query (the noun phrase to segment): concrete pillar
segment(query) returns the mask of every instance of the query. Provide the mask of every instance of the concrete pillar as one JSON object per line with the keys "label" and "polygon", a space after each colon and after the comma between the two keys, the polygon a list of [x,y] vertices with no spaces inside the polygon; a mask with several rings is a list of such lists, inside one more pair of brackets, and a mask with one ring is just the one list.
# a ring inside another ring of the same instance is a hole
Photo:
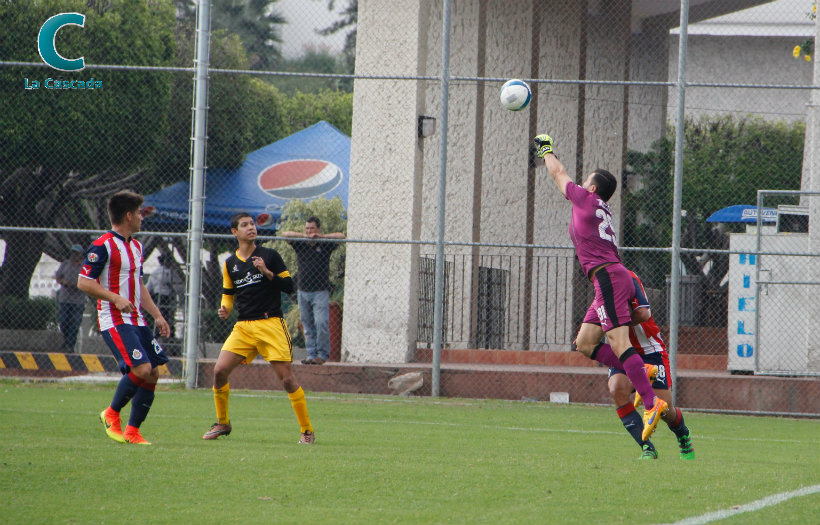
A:
{"label": "concrete pillar", "polygon": [[[539,31],[538,36],[538,77],[546,79],[579,79],[583,70],[584,29],[586,14],[585,2],[565,2],[561,0],[546,0],[537,3]],[[576,320],[572,310],[563,301],[573,302],[572,294],[566,297],[561,283],[576,276],[574,254],[571,250],[541,250],[537,254],[571,258],[569,266],[553,264],[532,275],[532,292],[536,299],[542,301],[532,306],[531,340],[566,341],[565,345],[546,345],[543,349],[555,351],[569,350],[572,337],[568,332]],[[537,133],[548,133],[553,137],[556,153],[572,178],[578,171],[578,132],[584,127],[578,122],[582,112],[583,87],[576,84],[538,84]],[[533,220],[535,225],[533,243],[557,246],[571,246],[568,230],[571,206],[558,190],[541,161],[536,159],[536,177]],[[544,319],[556,319],[556,323],[545,326]]]}
{"label": "concrete pillar", "polygon": [[[417,116],[425,113],[422,92],[417,80],[391,80],[357,79],[354,86],[354,117],[352,130],[348,235],[352,238],[374,238],[398,240],[418,239],[420,231],[422,172],[421,151],[417,134]],[[403,244],[351,244],[347,246],[342,360],[356,362],[401,362],[406,361],[416,334],[418,279],[418,246]],[[430,0],[387,3],[375,0],[360,0],[358,14],[356,73],[362,75],[404,74],[410,76],[425,75],[426,50],[423,46],[429,27],[427,16],[430,11]]]}
{"label": "concrete pillar", "polygon": [[[624,135],[626,112],[626,87],[621,85],[587,85],[586,90],[583,128],[584,152],[582,172],[579,176],[583,179],[596,168],[605,168],[619,178],[624,168],[626,139]],[[590,11],[587,23],[586,68],[586,80],[626,80],[629,66],[630,20],[631,5],[629,0],[614,0],[605,2],[597,2]],[[616,232],[620,237],[621,231],[620,196],[622,188],[620,182],[618,190],[609,201],[616,224]]]}
{"label": "concrete pillar", "polygon": [[[527,162],[533,131],[553,134],[560,159],[578,180],[598,166],[620,175],[623,165],[627,111],[624,86],[535,85],[539,103],[520,113],[502,109],[497,95],[501,84],[455,81],[451,85],[448,139],[447,240],[568,245],[569,203],[560,195],[542,165],[533,173]],[[498,78],[555,78],[626,79],[628,71],[629,7],[627,0],[596,3],[587,19],[587,3],[533,0],[512,10],[506,0],[456,0],[453,5],[451,48],[451,76],[482,76]],[[440,81],[358,79],[355,83],[348,235],[352,239],[435,239],[440,128],[433,137],[418,140],[415,121],[420,113],[440,119]],[[352,362],[404,361],[412,355],[418,333],[419,253],[433,253],[432,247],[350,243],[347,249],[342,359]],[[387,3],[373,0],[359,0],[356,74],[439,75],[441,54],[441,5],[431,0]],[[461,257],[460,290],[451,289],[451,301],[462,298],[448,327],[461,336],[476,329],[454,324],[472,322],[467,312],[476,296],[479,248],[447,248],[448,257]],[[511,313],[528,312],[528,295],[541,284],[534,282],[508,293]],[[521,325],[531,336],[539,320],[532,319],[530,329]],[[507,250],[512,256],[522,256],[522,250]],[[617,214],[621,198],[612,199]],[[575,320],[567,316],[565,330]]]}
{"label": "concrete pillar", "polygon": [[[664,86],[629,86],[629,119],[627,149],[648,153],[652,144],[665,135],[668,88]],[[636,28],[631,37],[630,68],[630,80],[641,81],[666,82],[669,77],[668,47],[669,43],[669,29],[656,23]]]}
{"label": "concrete pillar", "polygon": [[[476,242],[481,239],[480,211],[482,206],[483,140],[485,105],[475,101],[485,99],[485,93],[495,93],[494,86],[475,82],[452,82],[450,86],[447,182],[447,197],[445,239],[449,241]],[[471,299],[477,284],[477,260],[472,257],[473,249],[469,247],[445,247],[448,306],[443,344],[448,347],[474,347],[475,315],[470,315],[476,303]],[[451,16],[450,60],[451,76],[473,77],[485,76],[486,66],[485,60],[487,3],[479,0],[461,0],[453,2]],[[424,164],[421,228],[423,239],[435,239],[437,231],[437,212],[439,185],[439,167],[441,131],[440,126],[436,134],[422,141]],[[430,16],[430,27],[435,29],[428,31],[427,46],[427,71],[432,74],[441,72],[442,20],[442,2],[435,2]],[[441,82],[427,82],[422,85],[428,114],[439,119],[441,104]],[[433,261],[435,246],[427,245],[420,248],[420,255]],[[423,347],[432,344],[432,332],[428,332],[428,341],[422,342]],[[452,333],[459,334],[457,344],[450,341]],[[467,315],[452,315],[451,311],[463,312]]]}

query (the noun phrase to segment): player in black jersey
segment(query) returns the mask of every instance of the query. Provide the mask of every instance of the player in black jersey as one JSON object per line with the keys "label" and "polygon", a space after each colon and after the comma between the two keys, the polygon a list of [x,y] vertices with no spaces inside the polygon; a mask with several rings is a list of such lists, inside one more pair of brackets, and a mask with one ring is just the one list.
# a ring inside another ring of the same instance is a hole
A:
{"label": "player in black jersey", "polygon": [[275,250],[256,245],[257,232],[255,222],[248,213],[237,213],[231,219],[231,231],[238,241],[240,247],[223,263],[223,295],[218,314],[220,318],[227,319],[235,305],[238,313],[238,319],[231,333],[223,345],[215,366],[213,390],[218,421],[203,435],[203,439],[216,439],[220,436],[230,434],[232,428],[228,414],[228,401],[230,390],[228,379],[232,371],[242,363],[250,363],[258,354],[271,364],[288,394],[301,429],[300,444],[313,444],[314,435],[308,414],[304,392],[295,379],[292,369],[292,347],[287,326],[281,311],[280,292],[293,293],[294,283],[280,255]]}

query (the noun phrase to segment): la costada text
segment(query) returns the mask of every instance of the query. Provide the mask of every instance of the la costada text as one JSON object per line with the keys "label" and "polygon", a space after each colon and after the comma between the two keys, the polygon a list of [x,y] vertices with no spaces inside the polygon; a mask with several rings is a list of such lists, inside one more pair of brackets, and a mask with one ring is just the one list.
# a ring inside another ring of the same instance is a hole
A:
{"label": "la costada text", "polygon": [[[86,81],[80,80],[63,80],[48,78],[43,82],[43,86],[47,89],[68,89],[72,90],[81,89],[102,89],[103,85],[102,81],[96,80],[92,78]],[[25,90],[41,89],[41,83],[37,80],[30,80],[25,77]]]}

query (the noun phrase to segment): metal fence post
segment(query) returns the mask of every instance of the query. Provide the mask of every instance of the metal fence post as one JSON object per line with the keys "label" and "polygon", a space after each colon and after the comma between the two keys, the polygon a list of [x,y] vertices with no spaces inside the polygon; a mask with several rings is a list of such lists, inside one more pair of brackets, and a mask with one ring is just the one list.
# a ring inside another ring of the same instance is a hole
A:
{"label": "metal fence post", "polygon": [[[682,199],[683,155],[683,141],[685,125],[685,93],[686,89],[685,74],[688,30],[689,0],[681,0],[680,15],[680,28],[677,85],[678,94],[677,107],[677,120],[675,140],[673,212],[673,226],[669,326],[669,350],[670,368],[669,373],[673,383],[677,382],[677,355],[679,316],[680,286],[681,203]],[[674,406],[676,399],[675,390],[672,390],[672,401]]]}
{"label": "metal fence post", "polygon": [[192,148],[191,183],[188,243],[188,276],[186,327],[185,335],[186,383],[187,388],[195,388],[197,384],[197,351],[199,344],[199,330],[201,283],[201,264],[200,255],[202,243],[204,216],[204,178],[206,157],[207,135],[208,74],[210,47],[210,0],[201,0],[197,6],[197,21],[194,93]]}
{"label": "metal fence post", "polygon": [[444,265],[444,225],[446,217],[445,208],[446,202],[447,154],[447,143],[449,86],[450,24],[451,4],[450,0],[445,0],[443,10],[442,59],[441,84],[442,96],[441,117],[441,133],[438,206],[435,271],[434,322],[431,397],[438,397],[440,393],[440,368],[442,336]]}

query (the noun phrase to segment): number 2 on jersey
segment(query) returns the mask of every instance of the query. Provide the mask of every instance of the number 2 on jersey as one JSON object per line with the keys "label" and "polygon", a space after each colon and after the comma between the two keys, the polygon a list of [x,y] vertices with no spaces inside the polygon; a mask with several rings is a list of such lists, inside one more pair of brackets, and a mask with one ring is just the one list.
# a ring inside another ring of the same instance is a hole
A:
{"label": "number 2 on jersey", "polygon": [[[602,219],[598,226],[599,237],[610,242],[611,242],[617,246],[617,242],[614,233],[614,229],[612,225],[612,220],[611,215],[604,210],[599,208],[600,209],[596,209],[596,216]],[[612,236],[606,232],[608,227],[613,233]]]}

